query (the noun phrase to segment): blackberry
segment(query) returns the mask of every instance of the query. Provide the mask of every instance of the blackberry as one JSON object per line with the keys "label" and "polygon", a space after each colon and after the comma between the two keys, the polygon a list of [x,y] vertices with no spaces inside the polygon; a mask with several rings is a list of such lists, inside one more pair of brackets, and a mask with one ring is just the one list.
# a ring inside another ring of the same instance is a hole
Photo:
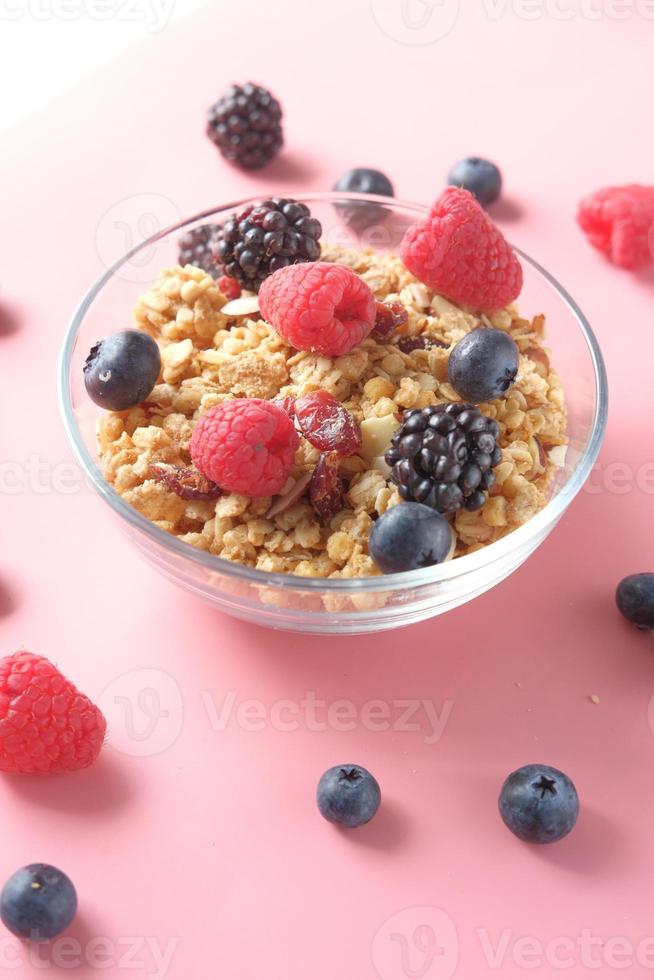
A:
{"label": "blackberry", "polygon": [[307,206],[290,199],[276,197],[258,202],[233,215],[224,225],[218,234],[214,243],[214,260],[224,266],[225,273],[241,282],[246,289],[256,291],[268,276],[279,269],[290,265],[319,259],[321,252],[319,241],[322,231],[321,223],[313,218]]}
{"label": "blackberry", "polygon": [[283,144],[283,136],[281,123],[282,111],[280,104],[266,88],[249,83],[242,86],[234,84],[208,111],[207,134],[219,149],[224,158],[246,169],[259,169],[271,161]]}
{"label": "blackberry", "polygon": [[495,479],[492,470],[501,461],[501,451],[497,444],[499,425],[484,415],[475,406],[465,403],[448,403],[408,412],[403,423],[394,436],[385,458],[392,471],[391,478],[397,485],[401,497],[405,500],[423,503],[442,513],[450,513],[463,508],[470,511],[478,510],[485,503],[486,493],[493,485]]}
{"label": "blackberry", "polygon": [[178,242],[179,253],[178,258],[179,265],[184,266],[189,264],[202,269],[210,274],[215,278],[219,274],[219,270],[214,259],[212,249],[215,238],[221,226],[214,224],[202,224],[188,231]]}

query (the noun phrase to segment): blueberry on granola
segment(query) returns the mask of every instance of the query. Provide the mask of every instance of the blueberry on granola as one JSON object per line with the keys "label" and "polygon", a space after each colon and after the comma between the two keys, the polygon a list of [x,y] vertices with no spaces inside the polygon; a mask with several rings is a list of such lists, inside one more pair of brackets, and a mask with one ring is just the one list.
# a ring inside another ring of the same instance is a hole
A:
{"label": "blueberry on granola", "polygon": [[514,382],[517,375],[519,362],[519,350],[514,340],[505,331],[494,328],[481,327],[468,332],[453,348],[448,363],[448,375],[450,383],[459,395],[467,401],[476,403],[489,401],[503,396]]}
{"label": "blueberry on granola", "polygon": [[390,508],[374,522],[369,539],[369,551],[381,571],[386,574],[391,574],[431,566],[443,562],[452,551],[453,535],[450,525],[442,515],[424,504],[412,502],[403,502]]}
{"label": "blueberry on granola", "polygon": [[90,398],[98,405],[107,410],[122,411],[134,407],[146,399],[156,384],[161,367],[161,356],[156,342],[147,334],[139,330],[126,330],[111,335],[96,343],[91,350],[84,365],[84,376],[85,386]]}
{"label": "blueberry on granola", "polygon": [[220,226],[208,223],[196,226],[188,231],[178,242],[178,261],[181,266],[192,265],[209,273],[215,278],[220,273],[212,253],[213,243]]}
{"label": "blueberry on granola", "polygon": [[482,158],[473,156],[459,161],[451,170],[448,176],[448,184],[470,191],[483,206],[487,206],[493,203],[499,198],[502,187],[502,177],[499,168],[493,163]]}
{"label": "blueberry on granola", "polygon": [[219,149],[224,158],[246,169],[259,169],[271,161],[284,143],[281,121],[282,111],[280,104],[266,88],[250,83],[234,85],[208,110],[207,134]]}
{"label": "blueberry on granola", "polygon": [[471,512],[480,509],[486,501],[486,493],[494,484],[493,468],[501,461],[501,451],[498,445],[499,429],[497,422],[486,417],[475,406],[464,403],[446,403],[408,412],[402,425],[393,437],[385,459],[391,470],[391,477],[403,499],[424,504],[443,514],[465,509]]}
{"label": "blueberry on granola", "polygon": [[517,836],[525,842],[543,844],[556,842],[568,834],[575,825],[579,810],[578,796],[574,785],[567,775],[552,767],[544,765],[526,765],[510,774],[502,786],[498,803],[501,817],[508,828]]}
{"label": "blueberry on granola", "polygon": [[214,258],[218,263],[223,264],[227,275],[239,281],[246,289],[257,291],[264,280],[274,272],[287,266],[319,259],[321,252],[319,241],[322,231],[321,223],[313,218],[307,206],[291,199],[285,199],[276,197],[258,202],[233,215],[224,225],[218,234],[214,245]]}
{"label": "blueberry on granola", "polygon": [[[393,185],[387,176],[380,171],[370,168],[355,168],[348,171],[335,183],[333,190],[348,193],[362,193],[380,196],[394,197]],[[369,202],[344,201],[335,203],[336,210],[341,214],[346,224],[356,230],[363,230],[380,221],[388,213],[386,208]]]}
{"label": "blueberry on granola", "polygon": [[350,828],[362,825],[370,821],[378,810],[381,800],[380,786],[370,772],[361,766],[349,764],[329,768],[322,776],[318,784],[316,799],[320,813],[328,821]]}
{"label": "blueberry on granola", "polygon": [[616,591],[616,603],[621,614],[630,622],[642,630],[649,630],[654,629],[654,573],[638,573],[627,576],[619,584]]}

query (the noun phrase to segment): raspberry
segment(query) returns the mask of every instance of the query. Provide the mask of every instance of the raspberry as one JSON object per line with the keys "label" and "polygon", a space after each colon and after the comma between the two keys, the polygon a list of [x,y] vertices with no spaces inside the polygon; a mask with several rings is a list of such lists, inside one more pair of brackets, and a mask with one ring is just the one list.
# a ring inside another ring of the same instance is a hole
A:
{"label": "raspberry", "polygon": [[500,309],[517,298],[522,286],[522,269],[515,254],[500,232],[470,192],[450,186],[433,204],[427,219],[411,227],[405,234],[401,248],[401,256],[408,270],[428,286],[454,302],[478,310],[492,311]]}
{"label": "raspberry", "polygon": [[281,491],[291,472],[299,439],[292,421],[279,405],[258,398],[230,400],[210,409],[201,416],[192,434],[190,449],[193,462],[206,478],[229,492],[242,494],[253,499],[273,496]]}
{"label": "raspberry", "polygon": [[69,681],[47,659],[25,651],[0,659],[0,771],[8,773],[61,773],[89,767],[97,758],[105,737],[106,721],[99,709]]}
{"label": "raspberry", "polygon": [[329,357],[341,356],[349,352],[368,336],[375,324],[376,309],[375,298],[369,286],[348,267],[325,262],[315,262],[283,268],[276,272],[263,283],[259,292],[259,302],[262,315],[297,350],[313,351]]}
{"label": "raspberry", "polygon": [[357,421],[338,400],[326,391],[318,390],[296,399],[294,409],[298,424],[303,435],[311,444],[322,452],[334,451],[346,456],[352,455],[360,449],[362,440],[360,427]]}
{"label": "raspberry", "polygon": [[281,123],[282,111],[279,103],[266,88],[249,83],[231,86],[224,96],[208,110],[207,133],[226,159],[246,169],[259,169],[271,161],[284,142]]}
{"label": "raspberry", "polygon": [[227,275],[223,275],[217,280],[217,285],[221,292],[225,295],[228,300],[233,300],[239,298],[241,294],[241,288],[239,282],[235,279]]}
{"label": "raspberry", "polygon": [[654,261],[654,186],[633,184],[620,187],[610,187],[599,190],[581,201],[578,210],[577,221],[592,245],[607,256],[612,263],[627,269],[634,269]]}

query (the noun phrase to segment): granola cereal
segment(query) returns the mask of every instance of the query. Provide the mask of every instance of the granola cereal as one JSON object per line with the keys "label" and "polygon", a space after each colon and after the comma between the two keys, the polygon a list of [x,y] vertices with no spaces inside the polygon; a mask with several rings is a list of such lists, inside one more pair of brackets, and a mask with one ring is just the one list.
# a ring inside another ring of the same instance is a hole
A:
{"label": "granola cereal", "polygon": [[[408,315],[389,340],[370,336],[347,355],[332,358],[292,348],[256,312],[246,316],[224,312],[228,301],[211,275],[194,266],[166,268],[133,310],[135,325],[159,342],[162,359],[161,377],[147,400],[129,411],[104,413],[99,420],[98,441],[103,473],[123,499],[160,528],[201,550],[263,571],[332,578],[368,576],[380,573],[367,550],[372,522],[401,500],[383,458],[384,449],[406,410],[461,400],[448,381],[448,357],[452,346],[473,328],[490,325],[510,333],[520,351],[519,375],[504,397],[479,406],[484,414],[499,423],[502,458],[495,470],[496,481],[483,508],[475,512],[458,511],[452,520],[456,535],[455,558],[475,551],[520,527],[545,505],[554,472],[562,464],[566,441],[566,413],[562,387],[543,344],[544,317],[522,318],[513,304],[489,317],[461,309],[416,280],[395,255],[323,245],[322,260],[350,266],[372,289],[378,302],[403,304]],[[295,398],[319,389],[334,395],[362,426],[362,449],[340,461],[339,473],[344,482],[341,510],[322,521],[309,499],[310,478],[319,460],[319,451],[302,437],[289,481],[278,498],[253,499],[237,494],[216,495],[210,485],[192,481],[189,444],[195,421],[208,409],[232,398]],[[182,469],[182,485],[170,476]]]}

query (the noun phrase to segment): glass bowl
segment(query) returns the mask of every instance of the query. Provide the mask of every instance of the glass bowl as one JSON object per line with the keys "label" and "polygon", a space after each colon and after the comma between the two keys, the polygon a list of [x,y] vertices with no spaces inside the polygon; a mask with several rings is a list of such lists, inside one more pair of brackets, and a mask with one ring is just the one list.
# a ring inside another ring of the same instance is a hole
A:
{"label": "glass bowl", "polygon": [[[64,425],[76,457],[93,487],[129,536],[137,551],[164,576],[226,613],[267,627],[311,633],[363,633],[394,628],[434,617],[480,595],[515,571],[549,534],[584,483],[596,459],[605,429],[607,410],[607,381],[601,353],[590,326],[572,298],[542,267],[520,251],[525,281],[519,304],[524,315],[546,314],[546,341],[567,398],[569,446],[564,466],[556,471],[548,504],[522,527],[478,551],[434,567],[385,576],[354,579],[303,578],[244,567],[199,550],[158,528],[126,503],[103,477],[97,462],[95,423],[100,411],[85,393],[82,367],[89,350],[97,339],[129,324],[129,314],[139,295],[155,280],[160,270],[177,262],[178,237],[199,224],[224,221],[231,212],[251,202],[237,201],[205,212],[155,234],[120,258],[89,290],[74,315],[66,336],[59,364],[59,396]],[[421,205],[365,195],[324,193],[284,194],[306,203],[323,225],[323,238],[333,244],[368,246],[380,251],[397,252],[405,228],[428,213]]]}

